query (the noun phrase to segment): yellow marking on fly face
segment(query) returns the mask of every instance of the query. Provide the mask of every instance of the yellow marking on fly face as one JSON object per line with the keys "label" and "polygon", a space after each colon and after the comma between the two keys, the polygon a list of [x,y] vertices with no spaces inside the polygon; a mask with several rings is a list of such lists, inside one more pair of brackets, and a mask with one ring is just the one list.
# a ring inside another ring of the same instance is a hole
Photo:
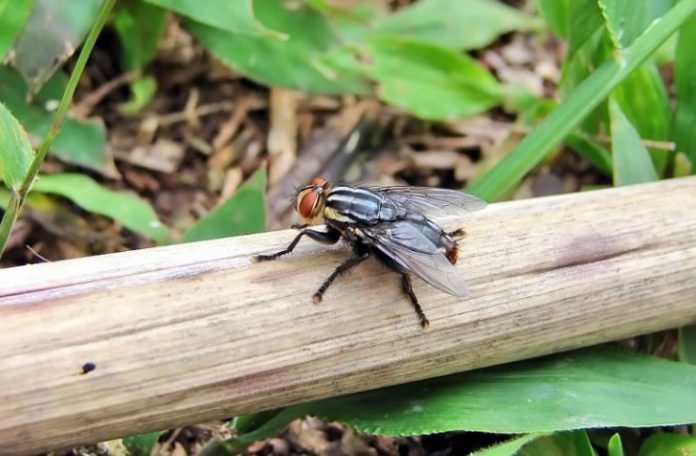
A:
{"label": "yellow marking on fly face", "polygon": [[324,219],[333,220],[339,222],[347,222],[345,223],[351,222],[352,219],[345,215],[340,213],[333,208],[327,206],[324,208],[323,215]]}

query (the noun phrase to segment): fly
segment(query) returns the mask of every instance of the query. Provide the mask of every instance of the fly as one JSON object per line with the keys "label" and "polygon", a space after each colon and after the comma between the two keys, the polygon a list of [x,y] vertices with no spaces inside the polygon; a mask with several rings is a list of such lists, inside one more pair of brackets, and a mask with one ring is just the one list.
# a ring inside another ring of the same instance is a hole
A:
{"label": "fly", "polygon": [[[464,234],[464,230],[446,231],[428,217],[438,215],[479,210],[485,208],[486,202],[464,192],[437,188],[403,186],[387,187],[359,186],[341,184],[333,186],[321,178],[314,178],[309,185],[299,188],[294,197],[295,209],[303,219],[303,224],[294,226],[301,230],[287,248],[275,253],[255,256],[255,261],[269,261],[292,252],[303,236],[325,244],[333,244],[344,238],[352,247],[354,255],[336,268],[322,284],[313,296],[314,303],[321,302],[324,294],[337,277],[374,255],[390,268],[401,275],[402,288],[411,301],[423,328],[429,327],[429,323],[412,288],[411,275],[416,275],[431,285],[449,294],[462,297],[468,295],[468,288],[453,266],[458,260],[457,239]],[[326,230],[317,230],[309,226],[324,222]]]}

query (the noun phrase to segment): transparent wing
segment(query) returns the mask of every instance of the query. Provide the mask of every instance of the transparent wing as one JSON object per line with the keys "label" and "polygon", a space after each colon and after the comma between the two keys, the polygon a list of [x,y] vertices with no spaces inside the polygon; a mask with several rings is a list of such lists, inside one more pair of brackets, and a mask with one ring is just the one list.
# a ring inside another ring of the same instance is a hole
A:
{"label": "transparent wing", "polygon": [[393,187],[367,187],[373,191],[379,193],[390,199],[406,209],[419,212],[428,215],[455,214],[462,211],[469,212],[480,210],[486,207],[486,202],[470,194],[461,191],[448,189],[425,187],[401,186],[395,186]]}
{"label": "transparent wing", "polygon": [[361,228],[366,237],[371,240],[372,244],[406,271],[411,272],[433,286],[443,291],[456,296],[467,296],[468,288],[465,282],[458,274],[455,268],[430,240],[421,233],[417,222],[402,220],[396,222]]}

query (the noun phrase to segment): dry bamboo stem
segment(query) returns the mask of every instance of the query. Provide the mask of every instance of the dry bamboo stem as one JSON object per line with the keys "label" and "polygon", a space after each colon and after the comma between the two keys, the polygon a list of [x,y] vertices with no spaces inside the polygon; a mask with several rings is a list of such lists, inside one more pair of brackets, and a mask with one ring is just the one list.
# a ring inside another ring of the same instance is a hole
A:
{"label": "dry bamboo stem", "polygon": [[[461,247],[459,270],[471,287],[472,295],[464,300],[447,295],[417,280],[414,287],[432,324],[424,332],[399,287],[398,277],[373,260],[335,282],[321,305],[312,305],[310,296],[334,266],[347,255],[345,248],[326,249],[305,240],[294,254],[276,262],[252,264],[249,256],[282,248],[295,236],[291,230],[0,270],[0,453],[27,453],[213,419],[307,400],[380,387],[574,348],[696,322],[696,177],[644,185],[493,205],[462,220],[444,220],[464,224],[468,234]],[[96,370],[81,376],[81,367],[87,360],[97,364]]]}

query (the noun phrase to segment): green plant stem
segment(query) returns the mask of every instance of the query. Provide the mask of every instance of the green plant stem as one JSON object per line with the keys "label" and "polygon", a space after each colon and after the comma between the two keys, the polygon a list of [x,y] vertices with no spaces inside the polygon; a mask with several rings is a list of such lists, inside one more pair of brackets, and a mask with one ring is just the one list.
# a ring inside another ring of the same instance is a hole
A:
{"label": "green plant stem", "polygon": [[107,20],[116,0],[105,0],[102,4],[96,20],[92,26],[83,45],[60,102],[51,126],[33,159],[18,191],[13,193],[0,225],[0,259],[3,253],[13,226],[23,206],[27,196],[45,158],[61,127],[72,101],[73,96],[87,62],[98,36]]}
{"label": "green plant stem", "polygon": [[469,191],[490,202],[496,200],[519,181],[547,155],[549,151],[565,137],[610,94],[613,89],[641,64],[692,15],[696,13],[696,0],[681,0],[661,18],[653,23],[630,47],[616,51],[615,58],[602,64],[573,91],[534,131],[524,138],[514,150],[497,164],[493,169],[471,185]]}
{"label": "green plant stem", "polygon": [[23,199],[14,190],[5,211],[2,221],[0,221],[0,258],[1,258],[9,238],[10,232],[19,213]]}

